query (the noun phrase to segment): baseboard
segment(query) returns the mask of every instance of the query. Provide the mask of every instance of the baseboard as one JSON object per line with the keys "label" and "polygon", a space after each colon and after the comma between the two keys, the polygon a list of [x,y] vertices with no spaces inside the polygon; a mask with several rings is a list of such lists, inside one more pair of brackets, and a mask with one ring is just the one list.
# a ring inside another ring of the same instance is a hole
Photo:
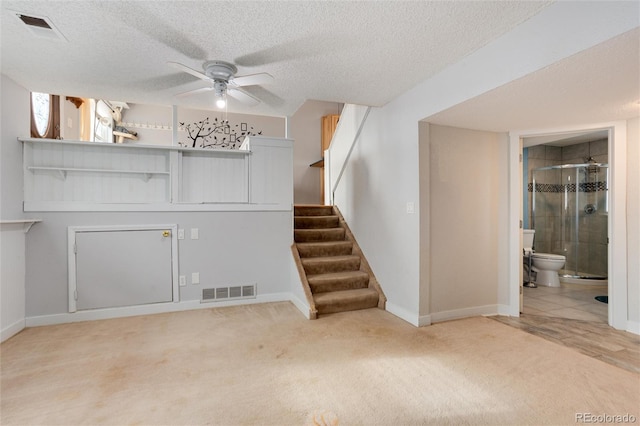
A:
{"label": "baseboard", "polygon": [[428,326],[432,324],[432,321],[430,313],[429,315],[419,316],[418,321],[418,326],[421,327]]}
{"label": "baseboard", "polygon": [[273,294],[258,295],[255,299],[240,299],[232,301],[222,302],[202,302],[198,300],[185,301],[174,303],[172,302],[113,308],[97,309],[67,313],[29,317],[26,318],[26,327],[33,327],[87,321],[108,319],[133,316],[147,315],[191,310],[244,305],[289,301],[295,304],[292,293],[273,293]]}
{"label": "baseboard", "polygon": [[636,321],[632,321],[628,320],[627,322],[627,326],[626,331],[637,335],[640,335],[640,322]]}
{"label": "baseboard", "polygon": [[21,331],[26,327],[26,319],[21,319],[4,328],[0,332],[0,342],[3,342]]}
{"label": "baseboard", "polygon": [[499,313],[499,307],[502,305],[487,305],[483,306],[480,306],[446,311],[431,313],[431,319],[433,323],[457,319],[479,316],[495,315]]}
{"label": "baseboard", "polygon": [[420,319],[414,314],[392,303],[387,300],[385,310],[394,315],[402,319],[415,326],[420,326]]}
{"label": "baseboard", "polygon": [[294,295],[292,293],[290,296],[290,300],[294,305],[307,319],[311,319],[310,316],[310,307],[304,302]]}
{"label": "baseboard", "polygon": [[511,314],[511,310],[509,305],[505,305],[500,304],[496,305],[497,309],[497,315],[506,316],[512,316]]}

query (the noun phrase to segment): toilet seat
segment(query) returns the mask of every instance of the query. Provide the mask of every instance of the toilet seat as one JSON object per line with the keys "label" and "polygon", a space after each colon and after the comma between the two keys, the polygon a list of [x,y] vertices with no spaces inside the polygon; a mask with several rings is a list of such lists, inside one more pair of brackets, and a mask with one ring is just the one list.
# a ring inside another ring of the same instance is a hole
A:
{"label": "toilet seat", "polygon": [[532,255],[533,258],[563,261],[566,259],[565,256],[561,255],[554,254],[548,253],[541,253],[533,252]]}

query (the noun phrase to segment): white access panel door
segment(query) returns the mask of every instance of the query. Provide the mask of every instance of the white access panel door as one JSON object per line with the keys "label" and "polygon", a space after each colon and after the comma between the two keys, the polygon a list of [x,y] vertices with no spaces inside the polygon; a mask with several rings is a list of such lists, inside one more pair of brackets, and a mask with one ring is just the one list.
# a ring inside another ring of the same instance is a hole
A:
{"label": "white access panel door", "polygon": [[137,230],[85,232],[75,232],[76,293],[76,310],[129,306],[172,301],[173,297],[172,268],[172,245],[171,230],[153,229],[149,230]]}

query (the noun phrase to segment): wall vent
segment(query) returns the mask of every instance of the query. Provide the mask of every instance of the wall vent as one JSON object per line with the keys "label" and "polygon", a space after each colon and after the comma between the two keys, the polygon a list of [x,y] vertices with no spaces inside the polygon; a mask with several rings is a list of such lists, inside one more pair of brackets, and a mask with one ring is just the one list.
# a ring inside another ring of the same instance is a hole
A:
{"label": "wall vent", "polygon": [[233,300],[255,298],[257,291],[257,284],[250,284],[252,285],[235,286],[212,288],[202,289],[202,302]]}

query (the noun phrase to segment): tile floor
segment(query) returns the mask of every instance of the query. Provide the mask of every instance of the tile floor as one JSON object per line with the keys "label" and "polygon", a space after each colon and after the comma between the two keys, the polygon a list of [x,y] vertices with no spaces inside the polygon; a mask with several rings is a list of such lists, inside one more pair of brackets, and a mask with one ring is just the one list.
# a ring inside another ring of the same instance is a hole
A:
{"label": "tile floor", "polygon": [[490,317],[500,322],[580,352],[588,356],[636,373],[640,373],[640,336],[610,327],[607,322],[608,316],[608,305],[595,300],[595,296],[607,295],[607,285],[590,285],[562,283],[560,288],[544,287],[530,288],[524,287],[523,313],[518,317],[500,316]]}
{"label": "tile floor", "polygon": [[535,288],[524,287],[523,314],[546,316],[604,323],[608,322],[608,304],[595,300],[595,296],[607,296],[607,285],[588,285],[561,283],[561,287],[551,287],[539,286]]}

